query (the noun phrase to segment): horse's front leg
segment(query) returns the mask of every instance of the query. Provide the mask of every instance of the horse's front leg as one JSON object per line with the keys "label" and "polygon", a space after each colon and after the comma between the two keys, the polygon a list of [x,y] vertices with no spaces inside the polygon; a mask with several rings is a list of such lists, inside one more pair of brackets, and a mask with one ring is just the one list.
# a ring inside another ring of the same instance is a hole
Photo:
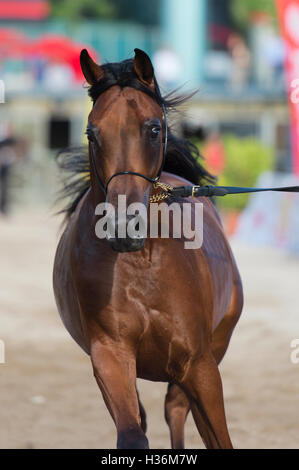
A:
{"label": "horse's front leg", "polygon": [[222,385],[221,379],[217,364],[211,350],[191,365],[186,376],[180,385],[186,393],[190,401],[192,413],[199,432],[207,448],[212,449],[230,449],[232,446],[227,427],[224,408]]}
{"label": "horse's front leg", "polygon": [[107,407],[115,423],[117,431],[117,448],[122,449],[146,449],[149,447],[147,438],[141,426],[141,422],[138,398],[136,390],[136,365],[135,358],[129,350],[125,346],[109,341],[104,340],[94,342],[91,348],[91,358],[95,377],[101,391]]}

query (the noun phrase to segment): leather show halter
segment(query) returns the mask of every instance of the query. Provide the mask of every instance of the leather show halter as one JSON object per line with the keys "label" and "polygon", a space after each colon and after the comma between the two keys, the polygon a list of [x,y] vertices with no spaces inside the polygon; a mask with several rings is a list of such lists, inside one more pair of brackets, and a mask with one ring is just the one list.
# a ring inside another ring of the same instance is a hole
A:
{"label": "leather show halter", "polygon": [[[152,178],[148,176],[141,173],[128,170],[114,173],[107,181],[106,185],[104,185],[98,173],[95,160],[94,149],[91,144],[91,160],[97,182],[99,186],[103,192],[105,196],[107,195],[108,187],[111,181],[116,177],[120,175],[132,175],[140,177],[152,183],[154,188],[159,188],[159,187],[165,191],[172,189],[171,186],[164,183],[159,182],[159,181],[165,162],[167,150],[168,134],[168,127],[166,110],[164,104],[162,104],[163,117],[164,129],[164,136],[163,155],[161,164],[158,172],[156,178]],[[162,195],[157,195],[152,197],[151,195],[150,202],[157,202],[152,199]],[[160,200],[167,198],[163,195],[163,196]]]}

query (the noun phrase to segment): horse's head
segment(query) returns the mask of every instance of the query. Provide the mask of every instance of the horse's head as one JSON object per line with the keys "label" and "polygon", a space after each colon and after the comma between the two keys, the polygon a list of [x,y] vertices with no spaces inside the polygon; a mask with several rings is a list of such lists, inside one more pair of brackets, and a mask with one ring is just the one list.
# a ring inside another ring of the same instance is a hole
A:
{"label": "horse's head", "polygon": [[[134,237],[127,235],[124,239],[118,235],[124,231],[120,224],[127,226],[134,215],[127,215],[126,210],[131,203],[142,203],[147,208],[154,180],[159,176],[163,163],[163,133],[165,129],[163,122],[163,108],[154,76],[154,71],[150,59],[145,52],[135,49],[135,59],[120,63],[99,65],[94,62],[84,49],[81,54],[81,65],[84,76],[91,87],[89,93],[93,100],[94,105],[88,119],[87,133],[89,142],[92,187],[98,201],[103,192],[107,202],[115,207],[115,237],[110,240],[112,248],[117,251],[136,251],[143,247],[145,238],[138,235]],[[119,211],[119,195],[126,196],[124,207],[126,215],[116,218]],[[141,216],[138,223],[146,223]]]}

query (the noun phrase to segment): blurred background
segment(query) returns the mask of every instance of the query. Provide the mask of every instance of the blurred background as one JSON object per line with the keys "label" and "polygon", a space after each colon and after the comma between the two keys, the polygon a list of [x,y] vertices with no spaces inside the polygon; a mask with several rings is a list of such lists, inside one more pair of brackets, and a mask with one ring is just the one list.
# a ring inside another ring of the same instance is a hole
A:
{"label": "blurred background", "polygon": [[[166,93],[178,87],[183,91],[199,91],[171,121],[178,133],[192,140],[201,150],[209,170],[219,178],[219,184],[242,186],[299,184],[299,112],[296,98],[291,98],[295,80],[299,78],[299,0],[78,0],[0,0],[0,336],[6,343],[6,363],[0,366],[0,399],[1,405],[0,447],[114,447],[115,441],[114,428],[93,381],[88,360],[68,336],[58,318],[51,289],[51,272],[61,219],[53,217],[59,180],[54,157],[61,148],[84,143],[84,132],[91,105],[79,64],[80,49],[87,48],[94,59],[100,62],[120,61],[133,56],[134,47],[142,48],[151,56],[162,91]],[[228,196],[216,201],[235,252],[245,287],[245,313],[222,367],[229,424],[234,443],[239,447],[297,447],[299,424],[294,409],[298,409],[299,380],[296,366],[289,361],[290,339],[299,334],[298,305],[296,294],[299,275],[299,198],[296,194],[275,194]],[[153,417],[149,429],[153,447],[169,447],[166,425],[163,421],[163,384],[140,384],[146,407]],[[197,447],[199,440],[190,419],[187,428],[187,445]]]}
{"label": "blurred background", "polygon": [[[14,136],[21,140],[29,160],[22,165],[16,184],[18,188],[12,195],[15,202],[50,200],[48,193],[53,187],[49,171],[55,153],[62,147],[81,144],[88,111],[90,107],[79,63],[79,51],[86,46],[96,61],[120,61],[132,56],[135,46],[143,49],[151,56],[161,88],[166,92],[180,86],[184,91],[199,89],[177,124],[179,132],[193,139],[200,147],[212,172],[221,175],[220,183],[253,186],[260,172],[267,170],[291,171],[290,135],[284,66],[285,54],[284,42],[279,34],[277,16],[274,0],[188,0],[187,6],[185,0],[84,0],[29,0],[0,0],[0,76],[5,86],[5,103],[0,106],[0,139]],[[242,209],[247,201],[247,196],[221,201],[227,209]]]}
{"label": "blurred background", "polygon": [[[292,146],[290,110],[288,106],[286,68],[288,49],[286,35],[281,34],[285,8],[298,5],[296,1],[284,0],[234,0],[188,0],[187,8],[184,0],[153,0],[149,2],[141,0],[51,0],[0,0],[0,79],[5,88],[5,102],[0,107],[0,145],[7,144],[6,139],[13,139],[7,156],[7,145],[2,152],[2,160],[12,163],[2,168],[2,213],[27,204],[48,203],[54,199],[56,183],[54,156],[60,148],[83,143],[83,134],[90,106],[79,63],[79,51],[86,46],[96,61],[120,61],[132,56],[135,46],[143,49],[151,56],[161,88],[166,93],[178,87],[183,91],[199,90],[174,123],[179,133],[193,140],[203,153],[208,169],[219,177],[219,184],[253,186],[261,174],[272,173],[260,183],[271,183],[274,172],[280,172],[279,179],[298,173],[299,150]],[[240,213],[248,204],[248,195],[228,198],[218,201],[229,234],[233,234],[240,223]],[[299,251],[298,244],[287,240],[287,234],[277,234],[277,229],[268,231],[262,221],[267,216],[259,214],[257,237],[266,241],[292,244],[292,249]],[[273,200],[272,195],[252,198],[257,206],[253,212],[261,212],[264,201]],[[294,196],[277,195],[276,201],[292,201]],[[251,212],[249,221],[246,214],[245,223],[254,224]],[[299,19],[299,12],[291,15],[293,22]]]}

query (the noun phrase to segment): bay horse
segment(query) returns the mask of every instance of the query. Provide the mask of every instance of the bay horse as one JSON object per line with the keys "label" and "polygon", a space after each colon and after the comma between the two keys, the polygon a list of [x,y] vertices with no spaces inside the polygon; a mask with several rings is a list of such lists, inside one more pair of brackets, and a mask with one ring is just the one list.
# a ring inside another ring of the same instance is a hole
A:
{"label": "bay horse", "polygon": [[[117,206],[118,195],[125,195],[127,203],[142,202],[148,209],[156,176],[160,175],[160,181],[175,186],[186,185],[214,179],[199,163],[197,152],[187,140],[176,138],[165,122],[165,114],[180,102],[180,98],[162,97],[150,58],[145,52],[135,48],[135,58],[118,63],[96,64],[85,49],[80,53],[81,68],[88,84],[93,106],[88,119],[89,152],[87,157],[74,154],[61,160],[61,168],[73,171],[77,178],[68,182],[66,192],[73,193],[73,199],[67,209],[67,225],[59,243],[55,258],[53,280],[56,301],[62,321],[72,337],[90,357],[95,378],[117,429],[117,448],[122,449],[137,448],[146,449],[149,445],[146,435],[146,416],[136,388],[136,377],[152,381],[160,381],[169,383],[165,403],[165,417],[170,429],[172,448],[184,448],[184,424],[190,408],[198,430],[207,448],[232,448],[226,422],[222,386],[218,366],[227,349],[232,333],[242,311],[243,299],[241,279],[229,244],[224,233],[220,219],[212,202],[206,198],[199,199],[203,206],[203,242],[202,247],[191,251],[184,248],[183,238],[129,238],[99,239],[95,233],[96,221],[95,208],[99,203],[107,201]],[[189,201],[193,210],[198,200],[178,198],[178,204]],[[168,130],[168,141],[166,149],[166,130]]]}

